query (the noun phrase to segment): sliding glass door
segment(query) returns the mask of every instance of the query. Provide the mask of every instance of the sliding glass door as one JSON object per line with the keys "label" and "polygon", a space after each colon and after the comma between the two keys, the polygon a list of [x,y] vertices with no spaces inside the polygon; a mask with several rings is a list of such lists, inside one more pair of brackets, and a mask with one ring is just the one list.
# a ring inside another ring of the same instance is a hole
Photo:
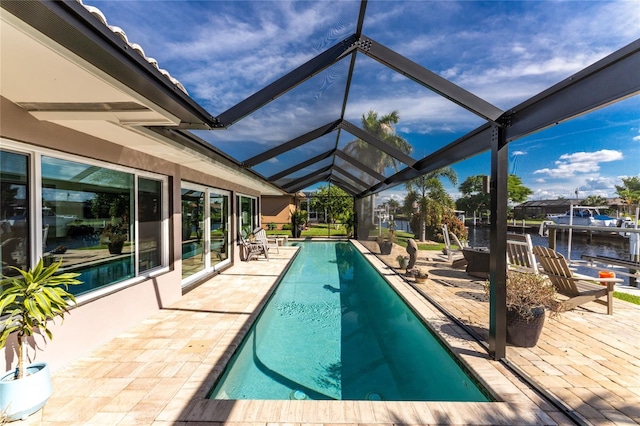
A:
{"label": "sliding glass door", "polygon": [[230,262],[229,257],[229,192],[190,183],[183,182],[182,187],[182,271],[183,285],[188,284]]}

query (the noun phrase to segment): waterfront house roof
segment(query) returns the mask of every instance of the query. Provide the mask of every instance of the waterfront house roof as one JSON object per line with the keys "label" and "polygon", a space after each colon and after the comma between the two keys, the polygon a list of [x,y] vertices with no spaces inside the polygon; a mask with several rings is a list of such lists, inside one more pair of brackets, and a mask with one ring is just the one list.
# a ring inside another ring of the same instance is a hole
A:
{"label": "waterfront house roof", "polygon": [[[318,182],[330,182],[359,198],[388,189],[421,175],[498,147],[497,142],[508,143],[561,122],[639,93],[640,40],[635,41],[517,105],[501,106],[468,90],[382,42],[366,35],[375,27],[375,20],[367,20],[371,10],[383,6],[363,0],[354,9],[353,17],[342,25],[350,31],[344,38],[330,41],[325,48],[223,112],[214,115],[190,97],[176,80],[145,55],[141,47],[130,41],[123,30],[112,24],[96,9],[77,2],[21,1],[2,2],[2,33],[3,81],[17,81],[21,84],[3,84],[2,95],[41,120],[46,120],[137,149],[148,150],[152,144],[155,153],[173,161],[246,183],[254,182],[264,194],[294,193]],[[465,132],[406,154],[368,133],[346,114],[356,90],[361,90],[362,75],[358,64],[364,61],[374,63],[380,73],[388,77],[386,84],[397,86],[398,90],[420,93],[427,102],[442,102],[458,111],[457,117],[469,123]],[[242,147],[242,155],[231,154],[217,142],[242,129],[245,123],[258,121],[268,130],[235,144]],[[313,117],[298,114],[293,101],[301,94],[311,101],[316,111]],[[383,155],[390,156],[398,167],[380,170],[371,162]],[[274,115],[291,117],[276,129],[272,127]],[[345,147],[353,140],[363,141],[358,153]]]}

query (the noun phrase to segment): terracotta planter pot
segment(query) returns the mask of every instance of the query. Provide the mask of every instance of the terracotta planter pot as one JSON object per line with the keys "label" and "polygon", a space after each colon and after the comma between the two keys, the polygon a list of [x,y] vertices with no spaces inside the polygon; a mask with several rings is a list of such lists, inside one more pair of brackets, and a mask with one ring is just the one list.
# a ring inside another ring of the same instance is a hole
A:
{"label": "terracotta planter pot", "polygon": [[507,332],[507,342],[515,346],[524,347],[534,347],[537,343],[543,327],[545,319],[545,309],[541,307],[531,309],[534,317],[528,322],[514,310],[508,310],[506,318]]}

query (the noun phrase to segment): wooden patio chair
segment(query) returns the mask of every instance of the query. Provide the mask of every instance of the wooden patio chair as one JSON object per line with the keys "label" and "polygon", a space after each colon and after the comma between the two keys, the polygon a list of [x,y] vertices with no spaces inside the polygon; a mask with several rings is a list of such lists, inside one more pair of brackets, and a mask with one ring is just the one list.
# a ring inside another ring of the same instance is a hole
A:
{"label": "wooden patio chair", "polygon": [[254,243],[249,241],[241,235],[239,235],[239,239],[244,251],[244,260],[249,261],[255,259],[257,259],[259,255],[264,255],[268,261],[268,253],[266,248],[263,244],[259,243]]}
{"label": "wooden patio chair", "polygon": [[538,267],[536,258],[533,252],[533,247],[530,234],[525,234],[507,233],[507,262],[510,270],[514,270],[520,272],[525,272],[538,273]]}
{"label": "wooden patio chair", "polygon": [[[566,309],[571,309],[583,304],[591,301],[602,304],[607,306],[607,314],[611,316],[613,309],[613,294],[615,282],[622,282],[622,279],[612,278],[600,278],[574,273],[570,268],[564,256],[544,246],[533,246],[533,252],[545,273],[560,294],[569,297],[568,301],[563,302]],[[606,283],[606,286],[595,283],[600,282]],[[607,300],[599,300],[604,297]]]}
{"label": "wooden patio chair", "polygon": [[279,253],[279,248],[277,238],[271,238],[267,236],[266,231],[262,228],[256,228],[253,233],[256,239],[256,241],[264,245],[267,251],[274,248],[276,253]]}

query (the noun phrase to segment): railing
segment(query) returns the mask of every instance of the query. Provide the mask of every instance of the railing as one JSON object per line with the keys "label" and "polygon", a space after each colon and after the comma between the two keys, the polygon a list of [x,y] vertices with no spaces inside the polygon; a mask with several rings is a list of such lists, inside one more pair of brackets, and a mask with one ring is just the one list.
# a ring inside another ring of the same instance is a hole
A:
{"label": "railing", "polygon": [[549,247],[555,251],[557,231],[563,231],[568,230],[570,237],[573,230],[596,232],[627,234],[630,240],[630,248],[629,259],[620,259],[602,256],[584,256],[585,262],[577,262],[571,259],[571,238],[569,237],[567,259],[570,263],[594,269],[603,269],[593,264],[596,263],[607,266],[611,265],[628,268],[628,272],[617,270],[615,271],[619,274],[630,277],[629,285],[637,286],[637,279],[640,278],[640,228],[604,227],[580,225],[549,224],[544,226],[549,231],[548,240]]}

